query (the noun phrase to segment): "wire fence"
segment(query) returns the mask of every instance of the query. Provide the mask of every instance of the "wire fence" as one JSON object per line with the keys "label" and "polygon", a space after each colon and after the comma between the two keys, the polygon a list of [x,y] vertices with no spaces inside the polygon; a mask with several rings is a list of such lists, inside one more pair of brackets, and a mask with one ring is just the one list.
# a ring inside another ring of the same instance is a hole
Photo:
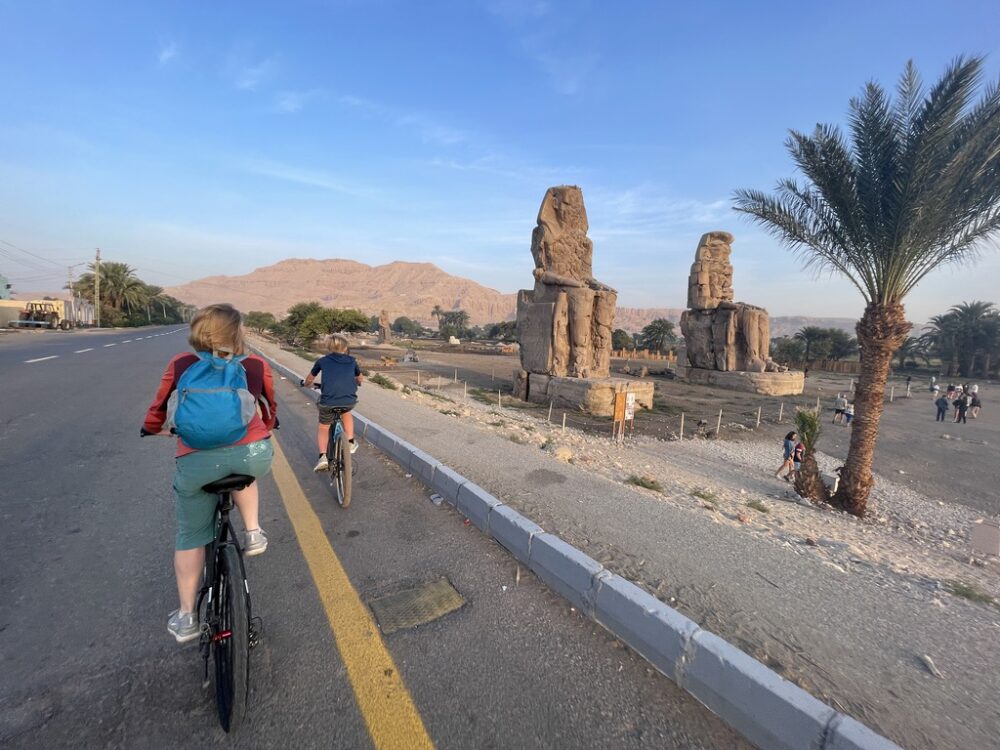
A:
{"label": "wire fence", "polygon": [[[612,417],[596,417],[556,403],[540,404],[521,401],[513,393],[513,366],[471,368],[435,362],[405,362],[401,363],[367,362],[369,372],[390,376],[403,387],[420,392],[445,402],[461,404],[477,401],[510,421],[522,421],[527,424],[541,421],[561,429],[574,428],[612,438]],[[764,397],[746,393],[757,404],[743,408],[731,404],[740,394],[726,392],[728,397],[719,394],[719,408],[706,404],[691,403],[680,407],[658,397],[652,409],[637,410],[633,432],[668,439],[682,440],[731,437],[774,425],[793,424],[797,409],[818,409],[830,424],[834,416],[834,393],[809,396]],[[890,383],[886,390],[886,402],[913,395],[910,384]],[[856,380],[847,377],[842,394],[851,401]],[[846,418],[838,418],[838,423],[847,424]],[[657,387],[658,396],[664,388]]]}

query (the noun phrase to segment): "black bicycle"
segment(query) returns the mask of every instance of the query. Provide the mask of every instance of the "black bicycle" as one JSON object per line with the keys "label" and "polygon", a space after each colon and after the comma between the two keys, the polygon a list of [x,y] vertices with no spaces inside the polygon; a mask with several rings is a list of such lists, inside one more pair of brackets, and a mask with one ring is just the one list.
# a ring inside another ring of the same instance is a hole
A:
{"label": "black bicycle", "polygon": [[215,538],[206,548],[205,568],[202,588],[199,592],[196,609],[200,616],[201,628],[200,648],[204,663],[204,686],[209,685],[209,656],[214,664],[216,703],[221,726],[228,733],[235,732],[245,717],[249,690],[249,652],[259,643],[262,627],[261,619],[252,617],[251,604],[241,549],[228,516],[233,507],[232,493],[243,489],[256,480],[253,476],[233,474],[206,485],[201,489],[218,497],[215,520]]}

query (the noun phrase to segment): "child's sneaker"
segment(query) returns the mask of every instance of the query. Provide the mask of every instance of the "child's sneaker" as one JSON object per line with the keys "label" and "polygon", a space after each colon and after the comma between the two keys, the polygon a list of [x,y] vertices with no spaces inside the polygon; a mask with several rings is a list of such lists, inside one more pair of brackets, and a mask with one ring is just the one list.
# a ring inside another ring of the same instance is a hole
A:
{"label": "child's sneaker", "polygon": [[196,613],[183,613],[178,610],[174,610],[171,614],[168,620],[168,632],[173,635],[178,643],[185,643],[199,638],[200,634],[200,627]]}
{"label": "child's sneaker", "polygon": [[319,458],[317,463],[314,468],[314,472],[318,472],[327,471],[329,468],[329,462],[327,456],[324,454],[319,456]]}
{"label": "child's sneaker", "polygon": [[352,440],[353,441],[349,441],[350,451],[352,455],[356,453],[358,449],[358,444],[356,441]]}
{"label": "child's sneaker", "polygon": [[261,554],[267,549],[268,543],[267,538],[263,530],[258,528],[254,530],[248,530],[245,534],[245,538],[243,552],[244,556],[253,556]]}

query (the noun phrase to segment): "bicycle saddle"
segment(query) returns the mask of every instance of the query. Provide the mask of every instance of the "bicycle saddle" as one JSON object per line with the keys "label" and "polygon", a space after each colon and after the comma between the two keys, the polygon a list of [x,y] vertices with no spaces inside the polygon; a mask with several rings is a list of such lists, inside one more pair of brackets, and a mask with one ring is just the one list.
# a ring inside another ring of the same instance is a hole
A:
{"label": "bicycle saddle", "polygon": [[255,481],[255,477],[247,475],[237,474],[233,474],[228,476],[207,484],[202,487],[203,491],[213,494],[227,493],[243,489]]}

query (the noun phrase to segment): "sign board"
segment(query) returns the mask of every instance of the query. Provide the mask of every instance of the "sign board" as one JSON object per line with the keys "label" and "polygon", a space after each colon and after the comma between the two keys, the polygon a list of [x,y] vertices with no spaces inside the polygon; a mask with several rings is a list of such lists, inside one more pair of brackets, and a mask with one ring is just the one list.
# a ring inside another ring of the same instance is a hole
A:
{"label": "sign board", "polygon": [[627,392],[625,400],[624,415],[623,417],[625,421],[630,421],[634,420],[635,414],[635,410],[636,394],[633,392]]}
{"label": "sign board", "polygon": [[614,395],[614,401],[613,420],[615,423],[624,421],[627,417],[626,416],[627,405],[625,392],[616,392]]}

